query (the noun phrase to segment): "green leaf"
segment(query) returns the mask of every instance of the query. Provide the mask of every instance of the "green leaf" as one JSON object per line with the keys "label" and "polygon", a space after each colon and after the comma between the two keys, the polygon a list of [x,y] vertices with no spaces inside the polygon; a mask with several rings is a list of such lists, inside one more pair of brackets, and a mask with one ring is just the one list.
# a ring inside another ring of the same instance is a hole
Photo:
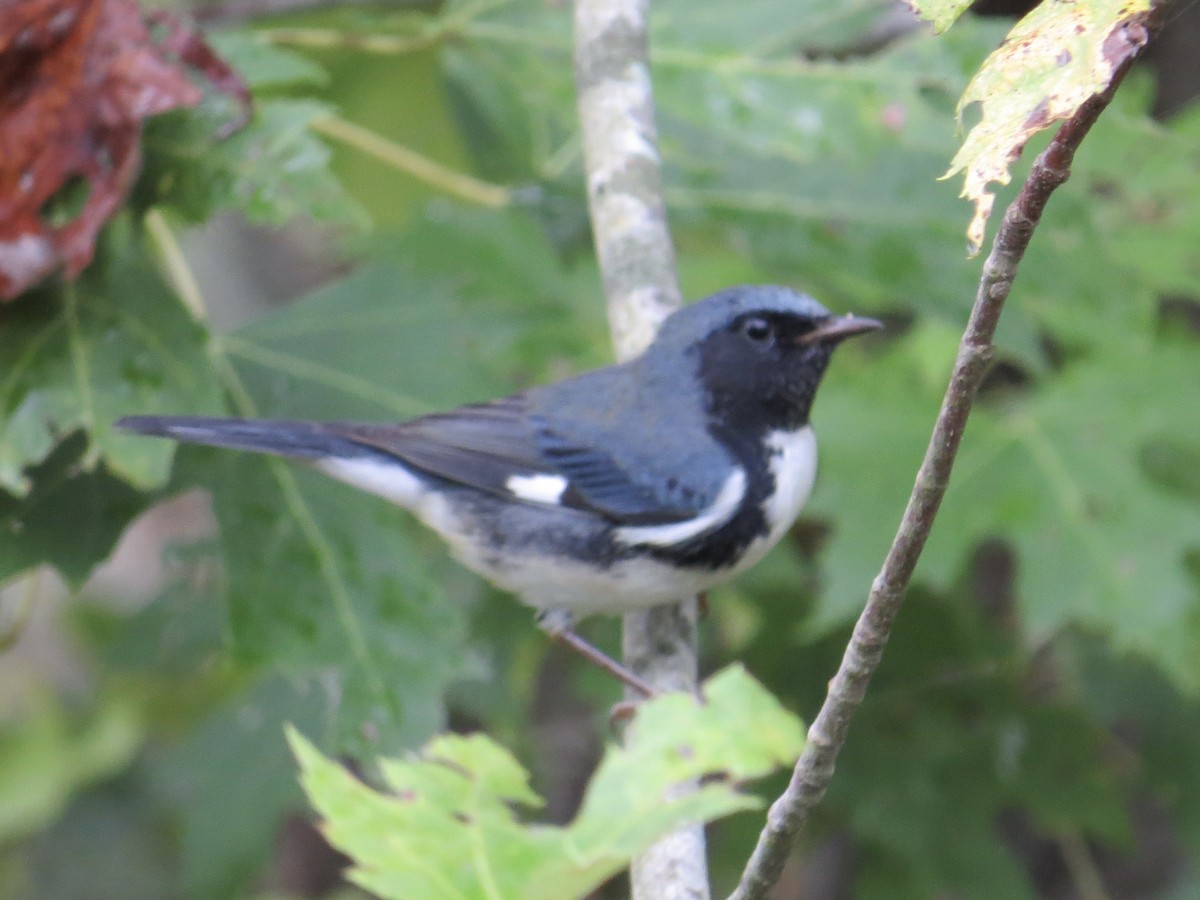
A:
{"label": "green leaf", "polygon": [[684,0],[667,0],[655,6],[650,21],[653,37],[651,43],[652,53],[658,45],[668,49],[668,53],[687,48],[708,53],[721,53],[734,46],[760,58],[783,57],[790,51],[804,56],[819,55],[861,42],[892,15],[893,5],[889,0],[807,0],[800,4],[774,0],[749,4],[733,16],[728,6],[715,2],[688,2]]}
{"label": "green leaf", "polygon": [[[658,129],[672,224],[682,236],[722,229],[721,242],[738,246],[760,265],[759,279],[775,278],[802,286],[836,308],[913,308],[956,320],[973,294],[977,273],[963,256],[955,222],[962,209],[951,186],[936,181],[957,144],[951,111],[969,76],[1002,33],[995,25],[974,22],[936,41],[918,33],[889,43],[877,53],[863,54],[886,33],[887,5],[768,2],[730,18],[727,4],[714,1],[656,4],[650,34]],[[570,152],[578,140],[566,11],[526,1],[488,9],[472,6],[450,27],[464,39],[444,52],[445,64],[479,132],[478,154],[495,170],[571,186],[582,209],[578,155]],[[711,282],[705,292],[727,286]]]}
{"label": "green leaf", "polygon": [[233,67],[251,89],[257,93],[267,87],[325,85],[329,79],[325,70],[310,58],[278,46],[262,35],[252,31],[215,31],[206,33],[206,38],[217,54]]}
{"label": "green leaf", "polygon": [[907,5],[911,7],[918,15],[932,23],[936,32],[941,33],[947,29],[971,6],[972,0],[906,0]]}
{"label": "green leaf", "polygon": [[0,732],[0,839],[11,841],[45,826],[61,813],[74,792],[83,786],[108,776],[126,766],[142,742],[144,729],[139,712],[129,699],[108,694],[103,705],[82,715],[71,715],[55,697],[43,696],[32,714],[9,721]]}
{"label": "green leaf", "polygon": [[758,777],[793,759],[804,743],[801,724],[740,669],[732,667],[707,681],[702,705],[690,696],[671,694],[647,702],[639,707],[629,747],[608,749],[575,821],[564,827],[520,823],[509,804],[541,805],[527,785],[527,775],[507,752],[484,735],[445,735],[432,741],[419,758],[381,762],[391,794],[377,793],[321,754],[293,729],[288,736],[300,764],[304,789],[325,820],[324,827],[332,842],[355,860],[354,880],[380,897],[581,898],[629,863],[630,857],[670,830],[759,805],[755,799],[739,792],[731,782]]}
{"label": "green leaf", "polygon": [[0,533],[6,536],[0,543],[0,583],[41,564],[51,564],[72,584],[79,585],[96,566],[110,555],[124,529],[147,505],[147,497],[102,467],[87,472],[80,463],[86,439],[76,432],[71,438],[59,445],[46,461],[28,470],[30,488],[26,496],[16,496],[0,490]]}
{"label": "green leaf", "polygon": [[[856,618],[893,538],[928,443],[957,347],[957,336],[944,329],[928,328],[911,333],[910,340],[879,356],[868,356],[863,347],[852,344],[839,349],[814,405],[812,423],[817,435],[820,458],[819,480],[803,515],[828,522],[832,531],[821,555],[820,600],[804,627],[811,634],[821,634]],[[935,551],[943,537],[943,522],[948,510],[943,506],[925,551],[926,556]],[[957,544],[946,555],[958,561],[962,546]]]}
{"label": "green leaf", "polygon": [[143,138],[146,160],[135,198],[141,206],[165,205],[192,221],[201,221],[221,209],[235,208],[256,224],[281,225],[299,217],[363,230],[369,224],[364,211],[344,190],[329,168],[331,150],[309,130],[313,120],[330,112],[329,106],[309,99],[257,99],[250,122],[223,140],[215,137],[238,112],[226,98],[209,98],[196,110],[182,110],[152,120]]}
{"label": "green leaf", "polygon": [[314,474],[292,471],[285,462],[198,452],[187,465],[204,465],[194,480],[212,489],[228,574],[229,625],[234,653],[245,662],[278,666],[300,678],[322,669],[330,692],[326,695],[341,746],[357,752],[417,744],[442,723],[441,695],[447,681],[459,674],[464,601],[448,597],[432,577],[405,511]]}
{"label": "green leaf", "polygon": [[[1030,661],[1017,636],[997,626],[965,590],[937,598],[917,587],[910,596],[838,764],[838,773],[822,806],[823,818],[854,835],[857,878],[855,896],[913,898],[947,895],[975,898],[1036,896],[1020,849],[998,839],[999,821],[1026,821],[1032,834],[1083,834],[1095,840],[1124,844],[1131,830],[1127,805],[1131,774],[1125,762],[1112,757],[1110,734],[1074,703],[1069,690],[1056,697],[1035,696],[1029,687],[1045,677],[1046,657]],[[836,658],[841,655],[841,639],[826,642]]]}
{"label": "green leaf", "polygon": [[[226,613],[221,604],[214,601],[210,574],[217,551],[217,539],[215,533],[193,542],[166,542],[162,550],[162,584],[155,597],[135,610],[112,611],[92,602],[76,607],[76,629],[96,646],[89,648],[103,661],[105,670],[117,673],[126,681],[139,679],[164,685],[171,696],[170,713],[188,715],[192,708],[181,694],[181,684],[205,698],[226,660]],[[91,587],[89,593],[103,592],[103,588]]]}
{"label": "green leaf", "polygon": [[80,465],[91,472],[102,462],[111,474],[144,489],[160,485],[167,477],[171,451],[160,443],[141,440],[113,430],[112,423],[124,413],[177,411],[214,412],[217,407],[217,392],[206,355],[206,336],[150,264],[140,243],[123,236],[111,238],[101,257],[75,285],[42,290],[0,309],[0,357],[11,362],[0,381],[0,487],[19,497],[32,487],[23,470],[45,459],[58,441],[77,429],[85,432],[88,444]]}
{"label": "green leaf", "polygon": [[268,675],[238,694],[153,758],[151,778],[156,802],[178,811],[179,840],[182,858],[180,893],[195,897],[239,896],[268,863],[281,821],[301,808],[302,796],[295,782],[291,759],[281,731],[284,722],[304,723],[305,729],[319,729],[325,700],[321,684],[289,681],[277,675]]}
{"label": "green leaf", "polygon": [[[579,814],[568,830],[571,848],[597,858],[602,855],[623,863],[662,835],[686,822],[708,821],[734,811],[759,806],[757,800],[734,793],[730,784],[709,783],[693,793],[676,796],[677,786],[692,778],[721,774],[735,781],[758,777],[794,761],[805,743],[802,724],[736,664],[709,678],[702,688],[703,704],[697,705],[693,697],[671,694],[647,703],[633,724],[633,736],[629,748],[610,749],[591,780]],[[563,859],[550,866],[550,871],[561,871],[564,879],[575,861]]]}
{"label": "green leaf", "polygon": [[1051,834],[1085,833],[1092,837],[1123,844],[1129,840],[1125,792],[1118,769],[1104,758],[1101,749],[1109,738],[1095,723],[1085,719],[1073,705],[1065,702],[1028,709],[1002,723],[1000,737],[1009,755],[1000,758],[1001,774],[1008,792],[1032,815],[1039,826]]}
{"label": "green leaf", "polygon": [[[945,503],[951,508],[945,531],[966,539],[995,526],[1014,541],[1020,552],[1020,593],[1026,626],[1034,635],[1055,631],[1074,621],[1100,626],[1118,647],[1150,656],[1190,693],[1200,692],[1200,590],[1184,568],[1185,554],[1200,544],[1200,504],[1162,490],[1148,480],[1141,464],[1146,448],[1167,436],[1200,448],[1200,421],[1191,412],[1191,398],[1200,395],[1200,371],[1193,347],[1141,346],[1132,337],[1125,350],[1138,356],[1139,365],[1114,376],[1106,361],[1074,367],[1032,402],[981,420],[962,454],[961,469]],[[998,482],[1005,486],[1004,505],[983,524],[978,513]]]}
{"label": "green leaf", "polygon": [[[1097,124],[1073,164],[1072,181],[1055,198],[1055,210],[1049,221],[1069,219],[1070,230],[1058,236],[1053,248],[1032,247],[1020,277],[1028,290],[1033,270],[1029,264],[1038,263],[1037,295],[1031,306],[1051,308],[1055,330],[1079,335],[1086,327],[1089,340],[1106,339],[1115,347],[1120,341],[1120,328],[1099,329],[1119,307],[1133,305],[1143,322],[1156,314],[1159,295],[1194,295],[1200,278],[1200,269],[1193,251],[1200,228],[1200,211],[1195,204],[1180,202],[1180,193],[1195,174],[1194,149],[1200,137],[1200,108],[1192,107],[1164,124],[1149,117],[1154,86],[1150,78],[1139,79],[1135,69]],[[1068,298],[1061,296],[1064,279],[1074,286]],[[1083,303],[1092,314],[1070,316]],[[1073,263],[1068,274],[1062,270],[1063,262]],[[1121,284],[1125,290],[1113,293],[1112,284]],[[1105,308],[1107,316],[1093,313]]]}
{"label": "green leaf", "polygon": [[[1193,397],[1200,396],[1200,371],[1193,348],[1154,343],[1127,333],[1122,353],[1137,355],[1138,367],[1114,371],[1105,357],[1074,366],[1030,396],[977,411],[971,418],[949,488],[916,576],[944,586],[957,577],[971,548],[988,536],[1006,537],[1018,548],[1018,586],[1024,627],[1034,636],[1055,632],[1072,623],[1089,623],[1111,637],[1117,646],[1155,658],[1187,691],[1200,691],[1200,594],[1184,563],[1200,543],[1200,507],[1190,495],[1162,488],[1162,473],[1145,467],[1146,456],[1165,446],[1200,448],[1200,421],[1189,412]],[[821,435],[826,480],[818,490],[813,509],[839,515],[828,557],[828,590],[814,626],[820,628],[848,618],[862,602],[894,531],[936,411],[936,390],[923,389],[918,379],[882,378],[865,368],[851,372],[839,359],[840,371],[818,400],[814,420]],[[879,487],[865,492],[853,474],[870,471],[882,477]]]}
{"label": "green leaf", "polygon": [[1200,726],[1200,709],[1195,700],[1184,695],[1156,668],[1142,659],[1115,655],[1091,636],[1082,636],[1069,649],[1068,662],[1072,693],[1079,696],[1081,705],[1108,727],[1126,736],[1122,749],[1136,758],[1139,772],[1143,772],[1147,788],[1172,816],[1185,841],[1193,843],[1200,839],[1200,756],[1193,752],[1194,735]]}
{"label": "green leaf", "polygon": [[1073,115],[1086,100],[1106,89],[1125,54],[1115,52],[1117,45],[1110,46],[1110,40],[1132,19],[1150,10],[1150,0],[1046,0],[1021,20],[971,81],[958,104],[959,117],[969,104],[980,102],[983,116],[968,134],[944,178],[966,171],[962,195],[976,206],[968,231],[968,241],[973,254],[979,250],[995,196],[987,190],[989,183],[1008,184],[1010,166],[1033,134]]}

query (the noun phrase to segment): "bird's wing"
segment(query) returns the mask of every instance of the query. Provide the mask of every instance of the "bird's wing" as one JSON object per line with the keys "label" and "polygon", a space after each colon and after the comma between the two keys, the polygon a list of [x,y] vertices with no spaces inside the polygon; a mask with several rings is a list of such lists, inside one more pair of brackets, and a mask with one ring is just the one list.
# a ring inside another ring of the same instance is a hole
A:
{"label": "bird's wing", "polygon": [[552,474],[539,455],[529,427],[523,395],[519,394],[492,402],[464,406],[448,412],[433,414],[397,424],[327,423],[326,427],[340,436],[397,458],[413,468],[449,481],[504,495],[512,494],[510,480]]}
{"label": "bird's wing", "polygon": [[651,473],[638,473],[589,441],[552,429],[545,417],[530,413],[527,395],[519,394],[488,403],[464,406],[449,412],[430,415],[396,425],[368,425],[353,423],[329,423],[326,428],[342,437],[393,456],[424,473],[509,498],[592,511],[623,525],[666,524],[694,519],[715,499],[682,483],[683,478],[654,480]]}
{"label": "bird's wing", "polygon": [[648,484],[647,472],[640,481],[609,453],[543,426],[536,436],[541,454],[566,481],[567,485],[562,498],[564,505],[592,509],[617,522],[632,525],[673,523],[692,519],[701,512],[708,498],[684,487],[677,481]]}

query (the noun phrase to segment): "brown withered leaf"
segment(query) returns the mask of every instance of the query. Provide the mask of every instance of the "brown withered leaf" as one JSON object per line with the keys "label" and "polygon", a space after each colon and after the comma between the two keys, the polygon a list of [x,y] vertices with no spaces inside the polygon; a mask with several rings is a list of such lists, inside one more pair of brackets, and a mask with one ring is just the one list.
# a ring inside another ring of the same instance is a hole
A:
{"label": "brown withered leaf", "polygon": [[166,34],[155,39],[135,0],[26,0],[0,6],[0,299],[10,300],[61,266],[73,278],[91,261],[99,228],[118,210],[138,170],[143,119],[169,110],[197,104],[204,94],[188,75],[190,71],[239,98],[248,109],[249,98],[244,84],[204,43],[200,35],[157,13],[152,26]]}

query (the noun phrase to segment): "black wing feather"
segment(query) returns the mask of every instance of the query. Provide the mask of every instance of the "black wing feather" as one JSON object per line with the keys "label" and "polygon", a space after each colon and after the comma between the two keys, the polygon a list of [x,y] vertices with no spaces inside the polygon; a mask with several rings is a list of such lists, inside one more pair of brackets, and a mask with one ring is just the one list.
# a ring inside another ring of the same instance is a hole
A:
{"label": "black wing feather", "polygon": [[696,507],[665,503],[658,493],[637,482],[606,453],[571,442],[547,428],[538,433],[542,454],[570,483],[562,502],[597,509],[610,517],[627,524],[655,524],[681,521],[694,517],[699,511]]}
{"label": "black wing feather", "polygon": [[544,474],[549,471],[545,461],[540,458],[531,434],[522,396],[516,395],[492,403],[468,405],[446,413],[435,414],[393,425],[376,425],[353,423],[331,423],[329,427],[346,438],[396,457],[422,472],[453,482],[508,496],[506,482],[511,476]]}
{"label": "black wing feather", "polygon": [[553,432],[542,418],[530,414],[525,396],[520,394],[483,404],[468,405],[449,412],[430,415],[397,425],[366,425],[351,423],[330,423],[329,430],[355,442],[390,454],[427,474],[511,498],[507,483],[512,476],[563,476],[569,484],[559,502],[565,506],[596,512],[617,522],[632,524],[662,524],[690,519],[700,511],[697,506],[664,503],[657,493],[640,483],[607,454]]}
{"label": "black wing feather", "polygon": [[397,424],[228,419],[196,417],[127,417],[116,424],[124,429],[189,442],[316,460],[327,457],[392,456],[418,471],[452,482],[513,499],[507,483],[512,476],[560,475],[569,483],[558,502],[563,506],[594,512],[621,524],[665,524],[695,517],[708,500],[677,483],[648,485],[645,473],[641,479],[594,443],[551,428],[545,418],[531,412],[527,395],[520,394],[483,404],[470,405]]}

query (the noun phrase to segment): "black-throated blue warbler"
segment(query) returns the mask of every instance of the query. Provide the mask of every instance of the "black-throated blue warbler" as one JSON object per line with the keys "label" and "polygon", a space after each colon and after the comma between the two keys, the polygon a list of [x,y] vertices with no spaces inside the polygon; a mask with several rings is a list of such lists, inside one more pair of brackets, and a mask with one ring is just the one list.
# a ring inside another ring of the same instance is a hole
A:
{"label": "black-throated blue warbler", "polygon": [[756,563],[788,530],[812,490],[818,452],[808,417],[816,390],[838,342],[881,326],[875,319],[834,316],[812,298],[781,287],[750,286],[725,289],[667,317],[650,347],[638,358],[496,400],[394,424],[145,416],[123,418],[121,428],[183,441],[298,458],[335,478],[407,507],[442,537],[464,564],[539,610],[541,625],[641,689],[646,687],[574,636],[570,628],[580,616],[644,609],[705,590]]}

